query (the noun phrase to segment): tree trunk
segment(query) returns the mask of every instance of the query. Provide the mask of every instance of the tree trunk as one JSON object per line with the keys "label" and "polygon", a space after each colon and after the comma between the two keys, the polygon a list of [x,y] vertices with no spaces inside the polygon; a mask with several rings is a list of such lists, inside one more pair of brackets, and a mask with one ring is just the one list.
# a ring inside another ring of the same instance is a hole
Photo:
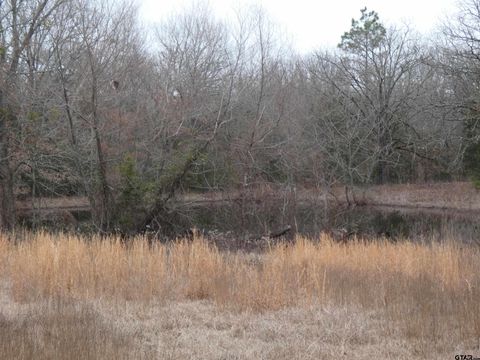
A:
{"label": "tree trunk", "polygon": [[97,177],[98,185],[96,189],[100,198],[99,205],[96,209],[99,217],[99,223],[101,231],[108,231],[110,227],[112,203],[112,199],[107,181],[106,168],[106,164],[102,147],[102,143],[99,128],[99,121],[97,111],[97,104],[96,102],[97,86],[96,78],[92,67],[93,84],[91,100],[92,104],[93,130],[94,134],[97,159]]}
{"label": "tree trunk", "polygon": [[388,182],[388,171],[387,167],[388,149],[388,143],[389,143],[387,131],[387,120],[381,117],[379,121],[378,140],[378,146],[379,148],[377,158],[377,165],[376,163],[377,171],[377,175],[376,184],[384,184]]}
{"label": "tree trunk", "polygon": [[100,202],[98,210],[97,208],[98,213],[100,222],[100,227],[102,231],[106,231],[110,229],[111,211],[111,196],[106,176],[106,166],[103,153],[99,131],[97,127],[97,122],[95,121],[94,131],[97,154],[97,165],[98,186],[98,190],[100,197]]}
{"label": "tree trunk", "polygon": [[3,92],[0,90],[0,230],[10,230],[14,228],[16,219],[15,210],[15,202],[13,180],[13,173],[10,164],[9,158],[8,135],[8,126],[7,124],[9,113],[6,105]]}

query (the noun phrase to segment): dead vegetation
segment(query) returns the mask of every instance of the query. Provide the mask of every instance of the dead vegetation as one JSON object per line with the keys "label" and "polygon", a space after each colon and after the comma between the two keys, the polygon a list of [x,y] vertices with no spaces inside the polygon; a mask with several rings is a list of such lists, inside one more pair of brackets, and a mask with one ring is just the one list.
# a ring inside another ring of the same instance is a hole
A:
{"label": "dead vegetation", "polygon": [[[390,243],[382,240],[367,242],[353,241],[346,244],[335,243],[325,235],[317,241],[299,238],[292,244],[277,244],[262,254],[228,253],[219,251],[202,238],[168,244],[150,244],[141,237],[127,244],[115,238],[103,239],[38,233],[26,235],[28,239],[15,242],[3,236],[0,242],[0,268],[5,286],[3,293],[15,307],[28,306],[34,311],[27,316],[15,312],[0,316],[2,332],[19,336],[1,336],[0,350],[17,352],[13,358],[29,358],[29,349],[36,349],[32,329],[39,326],[42,333],[62,335],[58,342],[55,336],[45,337],[45,352],[58,351],[51,342],[60,345],[71,341],[100,342],[99,349],[109,351],[105,344],[128,344],[123,348],[116,345],[110,348],[128,356],[128,350],[138,351],[128,343],[132,341],[150,354],[165,350],[165,336],[175,350],[170,358],[222,358],[225,352],[210,356],[195,353],[193,338],[190,349],[184,337],[214,321],[200,311],[190,310],[188,315],[192,328],[175,335],[171,332],[183,321],[175,311],[155,325],[153,339],[145,335],[149,321],[155,321],[155,313],[183,304],[202,307],[216,319],[230,318],[224,335],[243,334],[248,337],[260,330],[252,328],[242,330],[240,323],[247,315],[261,319],[275,318],[275,329],[270,329],[272,340],[279,347],[266,353],[259,348],[257,352],[239,351],[238,358],[281,357],[299,347],[305,346],[303,354],[320,358],[340,349],[355,359],[377,354],[383,340],[392,350],[380,354],[395,358],[449,354],[463,346],[467,349],[476,349],[480,334],[480,250],[474,247],[461,247],[453,243],[420,244],[409,242]],[[331,333],[318,329],[311,335],[307,335],[312,310],[320,327],[328,313],[347,311],[352,316],[339,316]],[[136,329],[129,338],[122,338],[123,327],[109,328],[121,320],[135,325]],[[43,310],[44,304],[74,304],[51,308],[53,312]],[[362,344],[363,355],[356,355],[350,351]],[[93,357],[112,358],[117,355],[102,353]],[[329,337],[336,339],[331,349],[327,347]],[[90,333],[84,340],[74,333]],[[350,338],[343,338],[339,332],[343,328]],[[85,305],[100,304],[91,311]],[[97,336],[100,332],[108,334],[103,340]],[[298,335],[291,334],[291,329],[298,329]],[[101,321],[91,312],[101,314]],[[365,344],[372,345],[370,353]],[[298,314],[292,317],[280,314]],[[99,330],[106,325],[108,331]]]}
{"label": "dead vegetation", "polygon": [[114,330],[110,324],[106,324],[99,320],[96,313],[87,306],[80,304],[72,304],[58,303],[50,306],[33,307],[22,316],[11,319],[0,313],[0,354],[3,359],[137,359],[145,353],[134,346],[133,338]]}
{"label": "dead vegetation", "polygon": [[[351,203],[359,205],[377,205],[395,207],[401,207],[421,209],[447,209],[453,211],[476,212],[480,211],[480,193],[471,182],[453,182],[417,184],[396,184],[380,185],[365,187],[354,187],[349,190],[349,194]],[[336,188],[332,192],[337,199],[344,202],[347,202],[344,190],[343,188]]]}

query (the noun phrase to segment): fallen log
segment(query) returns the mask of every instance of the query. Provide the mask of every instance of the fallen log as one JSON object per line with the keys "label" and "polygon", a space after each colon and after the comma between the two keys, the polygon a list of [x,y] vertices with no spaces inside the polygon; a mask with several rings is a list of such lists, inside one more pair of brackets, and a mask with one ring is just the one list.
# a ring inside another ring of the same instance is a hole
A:
{"label": "fallen log", "polygon": [[281,230],[274,232],[272,232],[269,234],[269,238],[272,239],[280,237],[286,234],[291,231],[291,227],[289,224],[288,226]]}

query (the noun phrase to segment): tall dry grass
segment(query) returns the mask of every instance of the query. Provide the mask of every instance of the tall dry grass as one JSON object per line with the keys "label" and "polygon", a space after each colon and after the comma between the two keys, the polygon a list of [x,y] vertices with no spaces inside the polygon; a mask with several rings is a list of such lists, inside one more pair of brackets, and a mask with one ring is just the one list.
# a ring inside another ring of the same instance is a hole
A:
{"label": "tall dry grass", "polygon": [[222,253],[202,238],[196,238],[191,242],[184,240],[169,244],[149,244],[145,239],[139,238],[127,244],[116,238],[104,239],[86,239],[70,235],[49,235],[45,233],[29,234],[27,241],[12,243],[4,235],[0,240],[0,266],[4,282],[8,283],[13,298],[19,302],[34,302],[40,300],[80,300],[103,299],[115,301],[175,301],[189,299],[209,299],[220,306],[241,310],[264,311],[293,306],[326,305],[351,306],[378,312],[388,319],[392,332],[401,332],[405,337],[440,343],[448,337],[452,343],[467,339],[480,339],[480,250],[473,247],[461,247],[451,243],[423,245],[411,242],[392,243],[384,241],[337,243],[325,236],[315,241],[299,237],[294,244],[278,244],[263,254]]}

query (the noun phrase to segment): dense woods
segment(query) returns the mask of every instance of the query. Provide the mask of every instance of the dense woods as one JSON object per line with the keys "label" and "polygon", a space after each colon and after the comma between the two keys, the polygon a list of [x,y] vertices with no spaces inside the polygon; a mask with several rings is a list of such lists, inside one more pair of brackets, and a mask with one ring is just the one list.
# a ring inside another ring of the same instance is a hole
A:
{"label": "dense woods", "polygon": [[178,191],[227,190],[254,186],[266,182],[328,189],[336,184],[372,184],[418,182],[464,178],[480,179],[480,0],[465,0],[451,19],[443,24],[434,40],[424,38],[411,28],[385,25],[378,13],[364,8],[341,38],[337,49],[320,50],[301,56],[295,53],[260,8],[241,12],[228,24],[213,17],[207,6],[196,6],[148,30],[140,25],[137,7],[131,1],[57,0],[0,0],[0,228],[11,229],[16,225],[15,198],[83,195],[89,199],[97,228],[105,232],[113,228],[141,229],[151,225],[166,210]]}

